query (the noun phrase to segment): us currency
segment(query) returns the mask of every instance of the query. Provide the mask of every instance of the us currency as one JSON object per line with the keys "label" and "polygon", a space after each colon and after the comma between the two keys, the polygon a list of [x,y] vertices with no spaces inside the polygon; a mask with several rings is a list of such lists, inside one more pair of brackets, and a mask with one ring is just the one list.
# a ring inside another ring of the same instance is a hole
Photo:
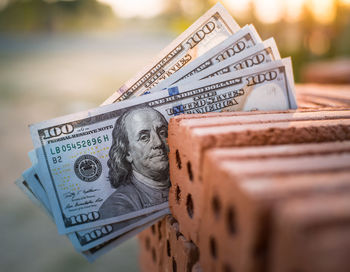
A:
{"label": "us currency", "polygon": [[[247,69],[230,72],[226,74],[219,75],[214,78],[208,78],[182,85],[175,85],[167,89],[168,91],[174,89],[180,92],[202,88],[209,90],[215,90],[205,95],[206,101],[195,101],[192,103],[181,105],[181,112],[186,113],[204,113],[219,109],[223,111],[241,111],[264,110],[277,110],[296,109],[297,105],[295,97],[294,81],[292,79],[292,66],[290,57],[274,61]],[[219,94],[217,89],[225,89]]]}
{"label": "us currency", "polygon": [[[139,227],[142,226],[150,221],[153,222],[155,218],[158,218],[169,213],[168,207],[160,211],[145,215],[118,223],[106,225],[99,227],[69,234],[68,236],[77,251],[85,251],[95,247],[111,239],[115,239],[115,237],[121,237],[122,234]],[[38,161],[34,149],[28,153],[28,154],[33,166],[22,174],[29,186],[37,197],[43,207],[50,217],[52,217],[52,213],[47,195],[40,179],[40,169],[38,166]]]}
{"label": "us currency", "polygon": [[[34,203],[42,209],[43,209],[46,214],[52,219],[53,216],[51,210],[49,201],[45,191],[42,186],[39,178],[35,171],[34,167],[31,167],[22,173],[22,179],[23,177],[22,183],[27,186],[27,187],[30,191],[34,197],[35,199]],[[27,194],[31,200],[33,200],[31,196],[27,193]]]}
{"label": "us currency", "polygon": [[[273,38],[269,38],[263,42],[256,45],[246,50],[241,54],[234,56],[212,66],[207,69],[201,71],[181,81],[179,84],[184,85],[188,84],[194,81],[200,80],[240,70],[253,67],[255,66],[272,62],[272,61],[281,59],[277,46]],[[292,79],[293,83],[295,81]]]}
{"label": "us currency", "polygon": [[[142,226],[141,226],[122,235],[97,246],[86,251],[80,252],[89,260],[87,261],[92,262],[109,251],[122,243],[138,234],[142,231],[151,226],[161,219],[163,216],[160,217],[155,219],[149,222]],[[170,210],[168,210],[168,213],[170,213]]]}
{"label": "us currency", "polygon": [[140,95],[146,92],[158,84],[163,79],[180,70],[186,65],[240,29],[239,25],[235,21],[221,4],[219,2],[196,21],[170,44],[162,50],[152,63],[148,65],[120,87],[116,92],[105,101],[102,105],[110,104]]}
{"label": "us currency", "polygon": [[224,41],[217,45],[176,73],[162,81],[148,92],[152,93],[156,92],[175,84],[182,84],[181,82],[187,79],[191,78],[198,73],[202,72],[228,59],[240,57],[246,51],[258,44],[261,43],[261,39],[255,29],[253,25],[247,25],[232,35]]}
{"label": "us currency", "polygon": [[[167,135],[167,122],[171,117],[183,113],[197,113],[230,110],[249,110],[256,109],[267,110],[296,108],[293,86],[289,81],[287,71],[291,69],[291,61],[283,60],[269,63],[215,77],[215,82],[209,78],[183,86],[175,86],[163,91],[79,113],[61,117],[30,126],[31,134],[43,177],[45,190],[49,198],[51,207],[59,233],[63,234],[118,222],[163,209],[168,206],[167,199],[169,183],[166,139]],[[159,188],[147,192],[145,183]]]}
{"label": "us currency", "polygon": [[[149,222],[152,222],[156,219],[169,213],[167,208],[160,211],[130,220],[125,221],[118,223],[106,225],[100,227],[74,233],[70,233],[67,235],[70,240],[77,251],[86,251],[108,241],[117,237],[123,237],[122,235],[132,230],[145,225]],[[31,196],[27,191],[26,193],[32,201],[40,207],[44,209],[51,219],[52,217],[52,213],[47,195],[42,185],[42,182],[35,170],[35,166],[27,170],[22,174],[23,178],[22,184],[27,185],[27,189],[33,194]]]}
{"label": "us currency", "polygon": [[22,176],[16,180],[15,183],[24,193],[24,194],[28,196],[28,197],[35,205],[44,210],[46,210],[45,209],[34,193],[32,189],[30,187],[27,181]]}
{"label": "us currency", "polygon": [[[164,216],[160,215],[159,217],[155,217],[155,219],[151,219],[146,223],[121,235],[115,237],[109,240],[103,242],[93,247],[86,250],[78,250],[88,261],[92,262],[96,260],[96,259],[122,243],[136,235],[142,231],[155,223]],[[30,200],[40,208],[46,211],[47,208],[44,203],[37,195],[38,192],[30,186],[30,184],[25,180],[23,176],[16,180],[15,184],[27,195]],[[170,213],[170,209],[166,209],[165,213]],[[28,172],[33,171],[31,167]],[[51,213],[47,213],[51,218]]]}
{"label": "us currency", "polygon": [[117,240],[123,238],[123,242],[126,234],[132,231],[138,233],[143,230],[145,225],[147,225],[151,222],[154,223],[165,215],[170,214],[169,208],[165,208],[165,209],[132,219],[125,221],[110,224],[95,228],[68,234],[68,236],[77,251],[84,251],[93,249],[112,240],[118,242]]}

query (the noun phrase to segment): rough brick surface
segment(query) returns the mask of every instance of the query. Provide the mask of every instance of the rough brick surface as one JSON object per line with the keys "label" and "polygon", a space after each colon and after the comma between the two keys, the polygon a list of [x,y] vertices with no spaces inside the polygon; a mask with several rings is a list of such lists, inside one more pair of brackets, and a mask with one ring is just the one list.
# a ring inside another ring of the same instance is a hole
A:
{"label": "rough brick surface", "polygon": [[[203,149],[218,146],[242,146],[272,144],[281,144],[278,142],[293,143],[293,139],[288,140],[290,134],[294,134],[293,124],[296,128],[302,128],[303,135],[296,135],[294,141],[299,143],[305,141],[310,142],[315,141],[317,142],[331,140],[345,140],[350,135],[335,135],[332,137],[325,132],[321,135],[314,135],[312,131],[308,131],[308,127],[313,131],[313,125],[309,126],[311,121],[333,120],[339,120],[334,125],[336,126],[350,117],[350,110],[328,111],[317,111],[278,113],[251,114],[244,113],[241,117],[238,113],[234,113],[208,118],[196,119],[185,118],[170,122],[169,134],[170,154],[170,162],[177,166],[180,164],[176,162],[182,161],[181,166],[186,170],[186,157],[201,157]],[[193,165],[192,169],[194,181],[198,178],[198,161],[194,160],[191,164]],[[274,136],[274,132],[278,133],[281,129],[287,135],[277,142]],[[244,141],[238,141],[234,139],[239,137],[240,135],[244,137],[248,136],[252,137],[259,136],[259,142],[249,138]],[[349,129],[345,121],[344,127],[340,124],[338,132],[347,134]],[[327,127],[333,123],[319,122],[314,125],[316,129],[322,130],[323,123]],[[177,152],[180,156],[175,156]],[[185,160],[180,160],[183,156]],[[299,124],[300,121],[305,121]]]}
{"label": "rough brick surface", "polygon": [[195,263],[199,261],[199,254],[197,246],[190,241],[187,241],[183,235],[179,231],[178,224],[174,218],[171,215],[167,216],[156,224],[139,234],[140,254],[140,266],[143,272],[156,271],[162,272],[166,271],[173,272],[179,271],[190,272]]}
{"label": "rough brick surface", "polygon": [[166,235],[166,217],[153,225],[149,228],[145,230],[138,235],[139,239],[140,249],[140,265],[141,269],[145,272],[152,271],[160,271],[160,272],[164,271],[165,263],[166,257],[165,259]]}
{"label": "rough brick surface", "polygon": [[[349,154],[336,155],[332,154],[319,156],[298,156],[297,158],[285,157],[255,160],[251,168],[246,167],[252,160],[248,160],[243,162],[238,159],[221,161],[207,151],[204,165],[203,182],[205,189],[204,197],[206,205],[204,206],[205,212],[200,223],[200,236],[198,245],[200,250],[200,264],[204,271],[263,271],[268,251],[269,226],[271,210],[287,199],[297,197],[308,197],[312,195],[333,193],[341,190],[350,192],[350,175],[349,171],[350,165]],[[338,162],[347,160],[343,167],[339,167]],[[339,172],[334,172],[335,168]]]}
{"label": "rough brick surface", "polygon": [[333,141],[350,139],[350,110],[338,110],[317,111],[311,110],[293,112],[255,113],[229,113],[219,114],[206,118],[191,118],[187,116],[175,118],[170,121],[169,132],[169,141],[170,151],[169,155],[170,167],[170,176],[172,185],[169,196],[169,202],[172,213],[179,223],[180,232],[189,240],[198,243],[198,234],[199,220],[202,216],[203,188],[200,174],[202,170],[201,166],[203,154],[207,149],[215,147],[240,146],[253,146]]}
{"label": "rough brick surface", "polygon": [[197,264],[196,262],[192,268],[192,272],[202,272],[203,270],[200,265],[200,263],[198,260]]}
{"label": "rough brick surface", "polygon": [[302,121],[291,121],[283,122],[246,124],[195,128],[192,129],[192,136],[194,143],[192,149],[195,154],[193,161],[193,169],[199,171],[203,152],[207,149],[217,146],[221,147],[232,146],[248,146],[271,145],[297,143],[304,143],[350,140],[350,119],[341,118],[341,119]]}
{"label": "rough brick surface", "polygon": [[309,94],[299,94],[298,98],[300,102],[301,107],[312,108],[332,107],[335,108],[348,108],[350,105],[350,101],[343,100],[335,98],[325,97],[316,96]]}
{"label": "rough brick surface", "polygon": [[349,254],[350,250],[350,206],[349,195],[342,192],[338,192],[334,195],[302,199],[294,199],[283,204],[275,210],[274,215],[273,233],[271,250],[270,267],[269,271],[274,272],[287,272],[291,271],[310,272],[316,271],[319,272],[349,272],[350,262]]}
{"label": "rough brick surface", "polygon": [[301,85],[296,85],[296,95],[297,101],[299,108],[318,108],[318,109],[326,107],[350,107],[350,85],[337,85],[311,84],[305,84]]}
{"label": "rough brick surface", "polygon": [[245,160],[252,159],[260,159],[276,157],[293,157],[300,155],[304,156],[309,155],[333,154],[350,153],[350,141],[338,141],[336,142],[313,143],[299,144],[278,145],[272,146],[263,146],[243,147],[245,148],[238,147],[212,148],[206,152],[210,152],[210,156],[215,156],[216,160],[233,159]]}
{"label": "rough brick surface", "polygon": [[[302,78],[304,82],[309,82],[341,84],[350,84],[350,60],[347,58],[338,58],[334,60],[316,61],[308,64],[303,67],[301,74],[302,74]],[[336,91],[336,85],[333,85],[333,91]]]}
{"label": "rough brick surface", "polygon": [[167,232],[166,241],[167,265],[165,271],[169,271],[176,272],[178,271],[191,272],[194,265],[198,261],[199,257],[199,252],[197,246],[192,243],[191,241],[187,241],[185,237],[180,233],[178,228],[178,224],[174,218],[169,216],[166,222],[166,228]]}

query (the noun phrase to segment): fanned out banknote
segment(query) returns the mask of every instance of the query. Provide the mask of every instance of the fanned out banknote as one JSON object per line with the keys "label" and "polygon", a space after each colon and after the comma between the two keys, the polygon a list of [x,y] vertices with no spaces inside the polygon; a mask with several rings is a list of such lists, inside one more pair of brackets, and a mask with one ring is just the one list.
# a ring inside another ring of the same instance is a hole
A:
{"label": "fanned out banknote", "polygon": [[227,59],[234,57],[238,57],[250,48],[253,47],[259,43],[261,43],[261,39],[255,29],[253,25],[247,25],[226,39],[203,55],[197,58],[185,67],[170,77],[169,77],[150,90],[150,92],[154,92],[175,84],[180,84],[181,80],[191,79],[195,75],[205,70],[218,64]]}
{"label": "fanned out banknote", "polygon": [[[206,69],[201,70],[189,77],[184,76],[187,72],[187,67],[178,73],[178,77],[181,77],[182,79],[178,81],[168,85],[168,86],[179,85],[186,85],[192,82],[227,73],[234,71],[242,70],[248,68],[262,64],[268,63],[272,61],[280,59],[280,55],[276,44],[273,38],[271,38],[250,47],[239,54],[234,55],[220,62],[215,65],[211,66]],[[162,88],[157,86],[150,91],[153,93],[161,90]]]}
{"label": "fanned out banknote", "polygon": [[133,97],[141,95],[157,85],[159,82],[180,70],[186,65],[218,44],[240,29],[239,25],[236,22],[219,2],[196,21],[184,32],[179,36],[156,56],[155,60],[144,68],[122,86],[102,104],[109,104],[124,100]]}
{"label": "fanned out banknote", "polygon": [[[170,213],[169,208],[165,209],[147,216],[147,219],[139,220],[135,223],[131,223],[126,226],[118,228],[118,224],[113,224],[110,226],[104,226],[104,230],[96,229],[89,230],[85,233],[70,233],[67,235],[70,240],[77,251],[82,253],[89,261],[93,261],[93,260],[107,251],[140,232],[147,227],[153,224],[165,215]],[[16,183],[29,198],[53,220],[52,214],[48,198],[38,174],[35,172],[35,166],[34,166],[22,173],[22,177],[17,180]],[[33,165],[36,165],[37,159],[34,151],[32,151],[28,154]],[[77,239],[77,237],[85,237],[85,239]]]}
{"label": "fanned out banknote", "polygon": [[[92,262],[102,255],[106,253],[110,250],[136,235],[143,230],[148,227],[154,224],[166,214],[170,213],[169,209],[167,208],[156,216],[152,216],[153,219],[150,218],[145,224],[141,224],[137,227],[125,232],[120,235],[114,235],[113,238],[105,239],[101,239],[97,245],[90,247],[86,249],[75,247],[77,251],[81,253],[88,261]],[[52,215],[49,208],[48,208],[43,200],[38,197],[37,193],[40,193],[33,187],[31,185],[23,176],[15,181],[15,184],[27,195],[29,199],[41,209],[45,211],[49,216],[52,220]],[[74,241],[71,237],[76,234],[73,233],[68,235],[68,237],[72,242],[74,246]],[[29,171],[33,171],[30,167]]]}
{"label": "fanned out banknote", "polygon": [[221,4],[217,4],[199,19],[160,53],[153,62],[128,81],[105,101],[102,106],[83,112],[73,114],[31,125],[30,130],[35,149],[28,154],[33,165],[15,182],[36,205],[40,206],[55,223],[60,234],[66,234],[77,251],[83,254],[89,261],[93,261],[104,253],[151,225],[170,212],[168,206],[168,191],[170,187],[167,138],[167,126],[171,117],[181,114],[185,114],[230,111],[275,110],[295,109],[297,107],[294,90],[294,82],[291,59],[287,58],[281,59],[277,46],[273,38],[262,41],[254,27],[250,25],[240,28]]}
{"label": "fanned out banknote", "polygon": [[[120,237],[121,235],[139,227],[141,227],[151,221],[161,217],[169,213],[168,208],[140,217],[127,221],[106,225],[100,227],[78,232],[70,233],[67,235],[70,240],[77,251],[84,251],[88,250],[117,237]],[[52,213],[47,194],[41,184],[39,176],[36,172],[34,166],[23,173],[23,180],[20,187],[25,187],[26,191],[25,193],[39,206],[45,211],[47,215],[53,219]]]}

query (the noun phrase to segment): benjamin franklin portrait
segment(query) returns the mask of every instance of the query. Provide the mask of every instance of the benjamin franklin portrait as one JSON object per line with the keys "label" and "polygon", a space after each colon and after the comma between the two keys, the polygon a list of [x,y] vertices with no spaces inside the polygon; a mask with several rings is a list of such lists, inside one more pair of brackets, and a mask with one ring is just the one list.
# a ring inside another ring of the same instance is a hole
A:
{"label": "benjamin franklin portrait", "polygon": [[113,141],[109,153],[108,168],[109,166],[109,181],[112,187],[117,189],[107,198],[100,208],[99,211],[102,218],[108,218],[124,214],[164,203],[168,198],[168,192],[170,184],[169,177],[168,148],[166,140],[168,131],[168,125],[166,120],[162,114],[150,107],[145,106],[133,108],[123,113],[117,120],[112,133]]}

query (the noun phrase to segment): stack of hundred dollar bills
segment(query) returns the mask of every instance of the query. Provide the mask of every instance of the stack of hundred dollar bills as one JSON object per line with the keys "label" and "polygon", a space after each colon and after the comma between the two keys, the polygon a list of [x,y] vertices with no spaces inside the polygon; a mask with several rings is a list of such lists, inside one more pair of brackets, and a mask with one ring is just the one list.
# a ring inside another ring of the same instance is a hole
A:
{"label": "stack of hundred dollar bills", "polygon": [[90,110],[61,117],[35,124],[30,126],[31,135],[34,145],[34,150],[29,152],[32,167],[24,172],[16,182],[30,198],[47,213],[57,225],[59,234],[66,234],[76,250],[92,261],[114,247],[148,227],[170,212],[168,206],[168,191],[170,187],[167,138],[169,119],[179,114],[202,113],[228,111],[275,110],[296,109],[296,105],[292,67],[290,58],[281,59],[278,49],[273,38],[262,41],[253,25],[247,25],[241,28],[219,2],[208,11],[168,46],[159,53],[155,60],[129,80],[114,93],[100,106]]}

